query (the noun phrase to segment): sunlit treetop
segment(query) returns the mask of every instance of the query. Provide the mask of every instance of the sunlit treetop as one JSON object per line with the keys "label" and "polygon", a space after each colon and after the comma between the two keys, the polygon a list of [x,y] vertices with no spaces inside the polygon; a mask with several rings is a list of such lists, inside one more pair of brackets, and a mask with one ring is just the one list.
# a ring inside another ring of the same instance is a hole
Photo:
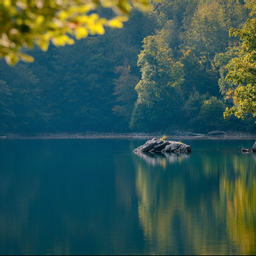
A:
{"label": "sunlit treetop", "polygon": [[243,27],[240,29],[231,29],[230,32],[231,35],[240,36],[241,42],[239,46],[235,47],[236,53],[236,57],[231,59],[226,67],[228,68],[228,73],[225,80],[231,81],[231,87],[226,94],[227,98],[233,98],[234,106],[231,108],[226,108],[224,115],[225,117],[229,116],[233,114],[239,118],[244,119],[244,115],[247,113],[251,113],[256,116],[256,52],[256,36],[255,32],[256,24],[256,20],[255,16],[256,10],[256,0],[247,0],[247,7],[251,8],[251,12],[252,18],[247,20]]}
{"label": "sunlit treetop", "polygon": [[250,9],[251,9],[251,13],[249,14],[254,15],[256,12],[256,0],[246,0],[245,2],[247,7]]}
{"label": "sunlit treetop", "polygon": [[[151,0],[0,0],[0,58],[5,58],[8,64],[13,65],[20,60],[32,62],[33,58],[21,52],[22,47],[33,48],[35,44],[45,51],[47,50],[50,42],[57,46],[61,46],[74,43],[74,37],[77,39],[85,38],[90,34],[103,34],[105,31],[104,27],[113,27],[121,28],[124,22],[128,20],[128,16],[133,5],[139,8],[149,8]],[[98,7],[109,8],[114,11],[114,18],[108,19],[99,16],[95,11]]]}

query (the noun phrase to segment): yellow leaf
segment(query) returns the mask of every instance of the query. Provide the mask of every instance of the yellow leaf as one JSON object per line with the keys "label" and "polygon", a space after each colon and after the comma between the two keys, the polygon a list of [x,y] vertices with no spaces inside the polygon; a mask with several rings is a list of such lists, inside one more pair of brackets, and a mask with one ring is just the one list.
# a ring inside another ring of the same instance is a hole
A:
{"label": "yellow leaf", "polygon": [[96,33],[101,35],[104,34],[105,31],[103,26],[101,25],[103,24],[95,23],[97,24],[93,24],[89,26],[89,27],[91,34],[95,34]]}
{"label": "yellow leaf", "polygon": [[11,4],[11,0],[4,0],[3,3],[4,6],[8,8],[8,6],[9,8]]}
{"label": "yellow leaf", "polygon": [[21,54],[20,57],[20,59],[26,62],[33,62],[34,60],[35,59],[31,56],[23,54]]}
{"label": "yellow leaf", "polygon": [[119,21],[114,19],[115,20],[111,20],[108,22],[108,26],[112,27],[121,28],[123,27],[123,23]]}
{"label": "yellow leaf", "polygon": [[68,38],[66,42],[67,44],[71,45],[75,43],[75,41],[73,40],[74,39]]}
{"label": "yellow leaf", "polygon": [[60,20],[64,21],[65,20],[68,18],[68,13],[64,10],[60,12],[58,16]]}
{"label": "yellow leaf", "polygon": [[49,41],[47,40],[43,40],[41,41],[39,42],[41,43],[37,43],[43,51],[47,51],[49,46]]}
{"label": "yellow leaf", "polygon": [[66,44],[74,44],[74,40],[70,38],[66,35],[59,35],[61,36],[56,36],[52,38],[52,41],[54,45],[59,46],[64,46]]}
{"label": "yellow leaf", "polygon": [[91,20],[98,20],[99,19],[99,15],[95,13],[94,13],[90,15]]}
{"label": "yellow leaf", "polygon": [[108,26],[113,27],[122,28],[123,26],[123,22],[128,21],[128,17],[126,16],[118,16],[120,17],[116,17],[108,21],[107,24]]}
{"label": "yellow leaf", "polygon": [[87,16],[78,16],[77,18],[76,16],[76,21],[80,23],[86,23],[91,19]]}
{"label": "yellow leaf", "polygon": [[76,39],[79,39],[87,37],[88,33],[87,29],[86,29],[83,27],[77,27],[76,30]]}
{"label": "yellow leaf", "polygon": [[5,58],[5,59],[7,63],[8,64],[12,66],[16,64],[19,60],[19,59],[16,55],[8,54],[10,55],[6,55]]}
{"label": "yellow leaf", "polygon": [[94,9],[95,7],[95,5],[93,4],[87,3],[89,4],[87,4],[83,6],[79,7],[78,11],[80,12],[78,13],[85,13],[89,12],[89,11]]}
{"label": "yellow leaf", "polygon": [[44,19],[44,16],[43,15],[39,15],[39,17],[38,15],[35,21],[35,25],[41,25],[39,24],[43,23]]}

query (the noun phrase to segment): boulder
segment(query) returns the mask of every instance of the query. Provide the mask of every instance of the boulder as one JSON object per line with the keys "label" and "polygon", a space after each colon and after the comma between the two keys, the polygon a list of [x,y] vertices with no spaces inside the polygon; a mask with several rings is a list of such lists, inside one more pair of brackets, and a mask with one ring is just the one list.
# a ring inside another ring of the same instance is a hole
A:
{"label": "boulder", "polygon": [[191,153],[192,151],[192,149],[190,145],[187,145],[186,150],[185,148],[185,153]]}
{"label": "boulder", "polygon": [[177,142],[173,142],[171,145],[171,151],[177,150],[181,145],[181,143]]}
{"label": "boulder", "polygon": [[170,142],[168,141],[163,141],[163,142],[155,146],[154,147],[155,152],[161,152],[166,146],[170,144]]}
{"label": "boulder", "polygon": [[165,147],[161,152],[163,153],[170,152],[171,148],[171,143],[165,146]]}
{"label": "boulder", "polygon": [[137,147],[139,148],[134,149],[134,153],[144,153],[148,152],[152,153],[157,152],[165,153],[168,152],[173,153],[171,152],[178,153],[189,153],[192,151],[191,146],[185,144],[180,142],[171,141],[159,140],[154,138],[154,139],[147,141],[144,145]]}
{"label": "boulder", "polygon": [[159,140],[155,138],[152,138],[154,139],[148,141],[144,144],[134,150],[134,151],[141,152],[149,152],[152,148],[153,150],[154,146],[158,144],[160,140]]}
{"label": "boulder", "polygon": [[191,153],[191,147],[185,144],[183,144],[179,147],[178,151],[179,149],[180,153],[183,153],[189,151],[189,148]]}
{"label": "boulder", "polygon": [[242,147],[241,149],[242,153],[247,153],[251,152],[250,149],[244,148]]}
{"label": "boulder", "polygon": [[148,141],[143,145],[140,147],[142,147],[141,150],[143,152],[147,152],[154,148],[154,146],[158,144],[158,140],[154,138],[152,140]]}
{"label": "boulder", "polygon": [[255,154],[256,150],[256,140],[252,147],[252,152],[254,152]]}

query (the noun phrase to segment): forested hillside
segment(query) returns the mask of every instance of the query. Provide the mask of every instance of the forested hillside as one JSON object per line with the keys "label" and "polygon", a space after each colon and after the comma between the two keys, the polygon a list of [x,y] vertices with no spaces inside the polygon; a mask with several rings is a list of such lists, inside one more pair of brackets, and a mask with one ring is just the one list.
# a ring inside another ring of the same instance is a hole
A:
{"label": "forested hillside", "polygon": [[243,121],[233,116],[223,119],[224,108],[232,106],[232,101],[224,99],[231,82],[224,80],[227,70],[226,65],[234,55],[234,47],[239,44],[239,37],[229,37],[230,27],[241,28],[249,17],[249,11],[242,0],[163,0],[150,10],[142,12],[134,8],[129,19],[122,29],[107,29],[104,35],[94,35],[78,41],[73,45],[57,48],[51,45],[46,53],[38,49],[28,52],[36,60],[32,63],[20,62],[13,67],[8,66],[2,59],[0,63],[0,133],[33,133],[84,132],[88,131],[107,132],[126,132],[130,131],[151,132],[166,132],[176,130],[199,132],[206,132],[216,129],[256,132],[255,120],[248,114]]}

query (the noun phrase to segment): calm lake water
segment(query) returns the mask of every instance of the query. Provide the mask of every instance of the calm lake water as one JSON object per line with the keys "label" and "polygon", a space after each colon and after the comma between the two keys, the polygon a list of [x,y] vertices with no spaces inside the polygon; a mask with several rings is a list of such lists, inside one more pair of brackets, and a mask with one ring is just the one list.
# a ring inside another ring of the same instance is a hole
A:
{"label": "calm lake water", "polygon": [[230,141],[201,140],[182,141],[192,146],[192,155],[147,155],[137,156],[132,150],[147,140],[103,140],[0,140],[0,254],[256,254],[256,154],[242,154],[238,147],[252,147],[254,141]]}

